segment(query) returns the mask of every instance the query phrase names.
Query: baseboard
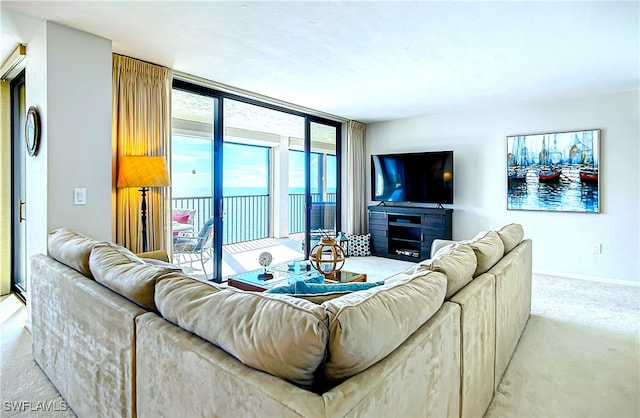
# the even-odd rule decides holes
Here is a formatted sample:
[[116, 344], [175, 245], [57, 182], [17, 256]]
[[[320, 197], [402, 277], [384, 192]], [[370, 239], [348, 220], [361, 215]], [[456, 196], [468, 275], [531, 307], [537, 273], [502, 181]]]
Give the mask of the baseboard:
[[4, 297], [0, 303], [0, 324], [4, 323], [8, 319], [14, 314], [21, 308], [25, 306], [23, 302], [13, 293], [5, 297]]
[[564, 278], [583, 280], [592, 281], [611, 284], [632, 286], [636, 287], [640, 287], [640, 282], [636, 281], [630, 281], [618, 279], [607, 278], [595, 276], [590, 276], [586, 275], [552, 271], [542, 270], [533, 270], [533, 274], [548, 276], [552, 276]]

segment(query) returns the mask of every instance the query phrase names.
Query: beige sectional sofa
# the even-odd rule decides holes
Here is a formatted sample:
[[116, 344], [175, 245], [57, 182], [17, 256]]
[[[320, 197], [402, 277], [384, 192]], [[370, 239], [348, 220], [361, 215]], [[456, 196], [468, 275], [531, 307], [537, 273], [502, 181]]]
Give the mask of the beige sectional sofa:
[[434, 242], [434, 257], [385, 280], [384, 285], [356, 292], [303, 296], [247, 292], [190, 278], [171, 266], [151, 263], [114, 244], [97, 242], [65, 227], [50, 233], [48, 255], [37, 255], [31, 259], [31, 316], [34, 358], [78, 416], [327, 416], [481, 416], [486, 410], [529, 316], [531, 292], [531, 242], [523, 239], [522, 227], [512, 223], [466, 242]]

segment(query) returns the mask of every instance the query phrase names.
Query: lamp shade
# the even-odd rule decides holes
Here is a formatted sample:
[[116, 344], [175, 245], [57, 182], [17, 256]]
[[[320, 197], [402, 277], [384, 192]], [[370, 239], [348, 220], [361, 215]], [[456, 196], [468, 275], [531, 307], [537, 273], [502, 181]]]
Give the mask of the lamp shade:
[[132, 187], [162, 187], [170, 185], [166, 161], [164, 157], [152, 156], [123, 156], [118, 161], [118, 173], [117, 188]]

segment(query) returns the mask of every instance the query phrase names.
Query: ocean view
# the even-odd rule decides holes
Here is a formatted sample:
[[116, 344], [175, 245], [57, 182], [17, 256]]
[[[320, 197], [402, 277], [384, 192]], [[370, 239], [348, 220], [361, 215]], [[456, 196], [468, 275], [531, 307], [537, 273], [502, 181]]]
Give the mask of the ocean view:
[[[212, 141], [208, 139], [181, 135], [172, 135], [172, 165], [171, 169], [172, 187], [172, 196], [175, 198], [211, 196], [213, 178]], [[248, 145], [225, 142], [223, 146], [223, 196], [246, 196], [267, 194], [269, 189], [269, 159], [271, 148], [262, 146]], [[304, 194], [305, 169], [304, 164], [304, 152], [291, 150], [288, 155], [288, 174], [289, 194]], [[318, 171], [322, 154], [311, 153], [311, 193], [317, 193], [320, 181]], [[335, 193], [336, 187], [336, 156], [328, 156], [326, 178], [328, 192]]]
[[[188, 185], [180, 187], [181, 193], [177, 193], [174, 185], [173, 198], [205, 197], [212, 196], [211, 187], [195, 187]], [[251, 187], [243, 188], [236, 187], [234, 188], [224, 188], [223, 193], [224, 197], [239, 196], [247, 196], [264, 195], [268, 194], [267, 188], [249, 188]], [[304, 194], [304, 188], [289, 188], [289, 194]], [[331, 188], [327, 191], [331, 194], [336, 192], [335, 188]], [[317, 192], [317, 190], [312, 190], [312, 194]]]

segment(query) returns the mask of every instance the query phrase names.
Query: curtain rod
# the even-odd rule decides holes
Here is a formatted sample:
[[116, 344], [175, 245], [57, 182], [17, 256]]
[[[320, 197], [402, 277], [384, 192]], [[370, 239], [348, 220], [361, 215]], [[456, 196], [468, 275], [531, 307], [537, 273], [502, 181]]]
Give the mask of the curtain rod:
[[20, 43], [16, 48], [5, 61], [2, 65], [0, 69], [0, 79], [4, 81], [12, 79], [23, 69], [25, 64], [24, 59], [26, 56], [26, 45]]
[[206, 79], [179, 71], [173, 70], [174, 78], [214, 89], [244, 97], [261, 101], [271, 104], [287, 108], [312, 115], [340, 122], [349, 122], [349, 119], [302, 106], [293, 104], [288, 102], [257, 93]]

